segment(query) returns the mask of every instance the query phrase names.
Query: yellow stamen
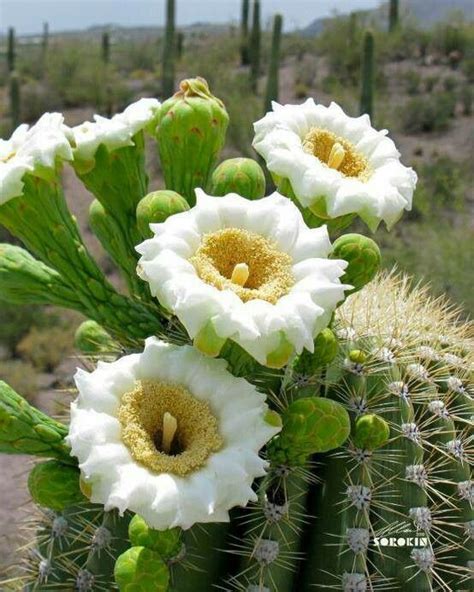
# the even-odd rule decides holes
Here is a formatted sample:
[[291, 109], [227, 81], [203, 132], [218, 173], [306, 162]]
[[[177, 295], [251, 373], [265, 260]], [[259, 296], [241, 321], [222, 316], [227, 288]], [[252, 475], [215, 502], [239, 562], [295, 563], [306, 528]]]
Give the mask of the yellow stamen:
[[306, 152], [314, 155], [319, 161], [336, 170], [343, 176], [348, 177], [356, 178], [364, 183], [369, 180], [373, 172], [368, 159], [357, 147], [346, 139], [328, 130], [320, 128], [311, 128], [303, 139], [303, 147]]
[[249, 277], [249, 266], [245, 263], [236, 264], [232, 272], [231, 279], [233, 283], [243, 287], [246, 283]]
[[163, 416], [162, 437], [162, 449], [166, 454], [170, 453], [171, 448], [178, 426], [176, 418], [169, 413], [170, 412], [165, 412]]
[[332, 147], [328, 160], [328, 167], [338, 170], [342, 163], [344, 159], [346, 152], [343, 146], [337, 141]]
[[12, 151], [4, 157], [0, 158], [0, 162], [5, 162], [5, 163], [12, 159], [16, 154], [16, 152], [14, 151]]
[[139, 381], [133, 391], [123, 394], [118, 414], [118, 418], [122, 428], [121, 433], [122, 441], [126, 445], [135, 461], [156, 473], [169, 473], [184, 476], [198, 469], [204, 464], [211, 453], [219, 450], [223, 443], [218, 430], [218, 422], [207, 402], [198, 399], [182, 386], [163, 382]]

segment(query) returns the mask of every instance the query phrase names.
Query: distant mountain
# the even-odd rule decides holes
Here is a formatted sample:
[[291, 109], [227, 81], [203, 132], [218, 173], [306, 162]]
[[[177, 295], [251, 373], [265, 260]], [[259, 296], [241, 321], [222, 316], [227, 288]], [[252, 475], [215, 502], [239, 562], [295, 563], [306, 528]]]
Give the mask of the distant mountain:
[[[422, 26], [427, 28], [447, 18], [450, 14], [455, 12], [463, 14], [466, 19], [470, 20], [474, 20], [474, 0], [402, 0], [401, 5], [401, 12], [403, 17], [414, 19], [419, 22]], [[371, 11], [359, 11], [382, 24], [388, 21], [388, 3], [384, 3], [378, 8]], [[315, 20], [307, 27], [300, 32], [308, 36], [315, 36], [322, 32], [326, 23], [332, 18], [321, 18]]]

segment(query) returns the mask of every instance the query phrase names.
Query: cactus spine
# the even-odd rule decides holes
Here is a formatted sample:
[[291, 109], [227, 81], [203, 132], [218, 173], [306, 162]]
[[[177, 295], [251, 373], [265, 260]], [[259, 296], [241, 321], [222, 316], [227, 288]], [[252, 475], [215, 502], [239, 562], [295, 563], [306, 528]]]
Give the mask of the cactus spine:
[[10, 27], [8, 30], [7, 53], [7, 62], [8, 70], [11, 74], [15, 69], [16, 53], [15, 32], [14, 28]]
[[241, 38], [240, 53], [241, 65], [245, 66], [249, 65], [249, 27], [250, 5], [250, 0], [242, 0], [241, 25], [240, 30]]
[[162, 94], [164, 98], [166, 98], [172, 95], [174, 90], [174, 81], [175, 75], [174, 68], [175, 46], [175, 0], [167, 0], [166, 7], [166, 24], [164, 38], [162, 68]]
[[374, 44], [374, 37], [372, 31], [366, 31], [363, 42], [362, 62], [361, 69], [361, 85], [360, 108], [360, 113], [362, 114], [367, 113], [372, 119], [374, 112], [374, 91], [375, 79]]
[[281, 15], [277, 14], [274, 18], [271, 52], [265, 99], [264, 104], [264, 112], [270, 111], [272, 101], [278, 101], [279, 89], [280, 50], [281, 42], [283, 19]]
[[256, 94], [258, 89], [258, 81], [260, 73], [261, 57], [261, 36], [260, 13], [260, 0], [254, 0], [253, 5], [253, 11], [252, 28], [250, 38], [250, 83], [252, 91]]
[[396, 30], [399, 24], [399, 0], [390, 0], [389, 7], [389, 32], [392, 32]]

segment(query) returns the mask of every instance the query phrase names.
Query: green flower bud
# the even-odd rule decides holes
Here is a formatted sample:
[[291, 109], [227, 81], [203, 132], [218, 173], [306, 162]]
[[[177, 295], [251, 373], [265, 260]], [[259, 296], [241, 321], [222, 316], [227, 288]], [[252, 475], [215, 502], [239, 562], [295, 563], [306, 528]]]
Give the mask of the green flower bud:
[[249, 158], [234, 158], [223, 161], [214, 171], [211, 178], [210, 193], [214, 196], [223, 196], [229, 193], [235, 193], [250, 200], [261, 199], [265, 194], [266, 182], [264, 172], [257, 162]]
[[353, 362], [357, 364], [363, 364], [367, 361], [367, 357], [366, 353], [361, 350], [351, 350], [348, 355], [348, 359], [349, 358], [351, 362]]
[[162, 531], [156, 530], [149, 527], [143, 518], [139, 515], [135, 515], [130, 522], [128, 530], [130, 543], [134, 546], [140, 546], [145, 547], [159, 554], [165, 561], [177, 556], [180, 551], [182, 546], [182, 542], [181, 538], [182, 532], [180, 528], [174, 528]]
[[380, 416], [373, 414], [367, 414], [358, 418], [355, 425], [355, 430], [353, 438], [354, 444], [359, 448], [369, 450], [374, 450], [383, 447], [388, 441], [390, 437], [390, 429], [388, 423]]
[[217, 357], [220, 353], [227, 340], [219, 336], [216, 332], [212, 321], [209, 321], [197, 334], [194, 338], [193, 345], [202, 353], [211, 357]]
[[350, 431], [350, 419], [348, 413], [342, 405], [330, 399], [315, 397], [300, 398], [290, 404], [283, 416], [283, 428], [279, 436], [272, 441], [268, 447], [270, 459], [274, 462], [296, 465], [304, 463], [309, 455], [328, 451], [339, 447], [348, 438]]
[[373, 279], [381, 265], [381, 255], [380, 250], [376, 243], [370, 238], [357, 234], [348, 234], [340, 237], [334, 243], [331, 258], [338, 259], [343, 259], [348, 262], [348, 266], [341, 280], [345, 283], [352, 285], [353, 289], [345, 294], [353, 293], [359, 290]]
[[105, 329], [95, 321], [91, 320], [87, 320], [80, 324], [76, 331], [74, 340], [76, 349], [85, 354], [96, 354], [116, 352], [120, 350], [119, 346]]
[[155, 552], [145, 547], [139, 546], [133, 546], [119, 556], [115, 564], [114, 573], [115, 580], [119, 588], [120, 592], [167, 592], [170, 578], [168, 567], [161, 557]]
[[136, 212], [137, 225], [141, 234], [145, 239], [150, 238], [154, 235], [148, 226], [152, 223], [160, 223], [165, 221], [169, 216], [189, 210], [189, 205], [183, 197], [174, 191], [166, 190], [153, 191], [147, 195], [139, 202]]
[[314, 342], [314, 352], [312, 353], [306, 350], [299, 356], [294, 368], [297, 373], [304, 376], [311, 376], [315, 374], [319, 368], [323, 367], [331, 363], [337, 355], [339, 347], [338, 341], [331, 329], [327, 328], [319, 333]]
[[160, 119], [156, 130], [161, 164], [165, 179], [166, 188], [174, 190], [183, 195], [191, 206], [195, 204], [195, 187], [206, 188], [212, 171], [225, 141], [225, 135], [229, 120], [228, 114], [222, 101], [213, 96], [206, 81], [199, 78], [183, 80], [180, 84], [180, 90], [172, 97], [163, 103], [160, 112]]
[[80, 488], [80, 472], [78, 468], [63, 464], [55, 460], [50, 460], [36, 464], [31, 471], [28, 478], [28, 486], [31, 496], [35, 502], [41, 506], [57, 511], [61, 511], [68, 507], [86, 500]]

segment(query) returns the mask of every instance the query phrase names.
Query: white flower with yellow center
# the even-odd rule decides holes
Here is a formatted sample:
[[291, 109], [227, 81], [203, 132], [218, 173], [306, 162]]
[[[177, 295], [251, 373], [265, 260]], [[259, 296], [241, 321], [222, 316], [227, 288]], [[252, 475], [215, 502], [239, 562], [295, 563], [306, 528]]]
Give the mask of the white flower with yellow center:
[[0, 205], [23, 194], [23, 176], [27, 173], [43, 175], [49, 170], [54, 169], [57, 159], [72, 160], [72, 151], [65, 133], [66, 129], [63, 116], [58, 113], [45, 113], [36, 124], [30, 127], [25, 124], [19, 126], [8, 140], [0, 139]]
[[278, 416], [268, 410], [264, 396], [244, 379], [235, 377], [228, 372], [224, 361], [209, 359], [190, 346], [177, 347], [149, 337], [142, 353], [126, 356], [112, 363], [100, 363], [92, 374], [79, 369], [74, 379], [80, 394], [71, 407], [71, 419], [68, 439], [73, 455], [78, 458], [83, 480], [93, 503], [104, 504], [106, 511], [116, 507], [122, 514], [127, 509], [140, 514], [152, 528], [165, 529], [177, 526], [187, 529], [196, 523], [228, 521], [228, 510], [258, 498], [252, 488], [253, 479], [264, 475], [267, 464], [258, 454], [262, 446], [280, 430]]
[[315, 103], [313, 99], [308, 99], [303, 105], [282, 105], [273, 102], [273, 111], [254, 124], [255, 134], [253, 145], [256, 151], [265, 159], [267, 167], [279, 182], [288, 181], [296, 198], [304, 208], [308, 208], [317, 216], [324, 219], [331, 219], [353, 214], [359, 215], [373, 231], [382, 219], [389, 229], [398, 221], [404, 210], [410, 210], [417, 177], [413, 169], [403, 166], [400, 161], [400, 155], [392, 140], [387, 137], [387, 130], [376, 131], [372, 126], [368, 114], [355, 118], [347, 116], [337, 104], [333, 103], [328, 107]]
[[233, 193], [216, 199], [197, 189], [197, 205], [188, 211], [171, 216], [164, 223], [151, 225], [155, 236], [136, 247], [141, 256], [138, 268], [139, 275], [149, 283], [152, 292], [162, 305], [178, 317], [199, 349], [210, 355], [217, 355], [227, 339], [236, 342], [262, 364], [273, 367], [284, 366], [293, 352], [301, 353], [304, 348], [313, 351], [315, 336], [329, 323], [332, 313], [348, 287], [339, 281], [347, 265], [345, 261], [327, 259], [331, 246], [326, 228], [311, 229], [306, 226], [298, 209], [290, 200], [276, 193], [266, 198], [251, 202]]
[[96, 152], [100, 145], [104, 145], [110, 151], [127, 146], [134, 146], [133, 136], [146, 128], [151, 127], [156, 122], [161, 104], [156, 98], [143, 98], [130, 105], [121, 113], [114, 115], [111, 119], [98, 115], [94, 115], [94, 122], [85, 122], [75, 127], [69, 129], [69, 134], [74, 153], [75, 159], [85, 161], [93, 160]]

